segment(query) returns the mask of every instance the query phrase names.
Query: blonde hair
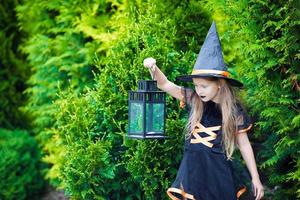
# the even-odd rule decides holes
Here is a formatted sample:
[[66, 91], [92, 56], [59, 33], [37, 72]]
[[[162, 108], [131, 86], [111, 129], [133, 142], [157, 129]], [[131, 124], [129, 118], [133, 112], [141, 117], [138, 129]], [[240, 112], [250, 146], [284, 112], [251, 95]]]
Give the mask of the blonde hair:
[[[228, 160], [232, 160], [232, 155], [234, 151], [236, 144], [236, 139], [235, 135], [237, 131], [237, 117], [235, 113], [237, 113], [237, 107], [236, 109], [237, 99], [233, 87], [225, 80], [221, 78], [207, 78], [208, 80], [213, 81], [217, 81], [217, 83], [220, 87], [218, 91], [219, 98], [220, 102], [218, 103], [221, 110], [222, 116], [222, 133], [223, 131], [222, 143], [225, 150], [226, 154]], [[188, 122], [185, 129], [186, 131], [186, 139], [190, 138], [193, 131], [197, 123], [201, 121], [203, 114], [203, 108], [204, 106], [202, 101], [195, 91], [191, 96], [190, 102], [191, 106], [191, 111], [189, 117]]]

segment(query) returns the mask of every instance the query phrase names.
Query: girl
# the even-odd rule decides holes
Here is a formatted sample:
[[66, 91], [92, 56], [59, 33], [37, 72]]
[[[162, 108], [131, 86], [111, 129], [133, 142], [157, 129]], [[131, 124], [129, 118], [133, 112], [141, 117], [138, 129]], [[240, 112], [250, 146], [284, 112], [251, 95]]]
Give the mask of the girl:
[[238, 147], [250, 173], [252, 178], [252, 188], [256, 200], [260, 200], [264, 196], [263, 187], [258, 174], [252, 148], [247, 136], [247, 132], [252, 126], [247, 114], [234, 95], [232, 86], [243, 87], [242, 83], [234, 79], [230, 78], [222, 56], [222, 51], [215, 23], [213, 22], [198, 56], [192, 74], [178, 77], [179, 80], [193, 82], [195, 90], [188, 88], [181, 87], [169, 81], [156, 65], [156, 61], [152, 58], [148, 58], [144, 60], [144, 66], [150, 69], [152, 78], [156, 80], [158, 88], [166, 92], [172, 96], [180, 100], [182, 104], [190, 107], [189, 119], [186, 127], [187, 131], [186, 138], [185, 151], [175, 180], [172, 185], [167, 191], [168, 196], [174, 200], [184, 199], [193, 200], [234, 200], [239, 199], [240, 195], [247, 190], [245, 187], [241, 188], [237, 188], [231, 162], [234, 148]]

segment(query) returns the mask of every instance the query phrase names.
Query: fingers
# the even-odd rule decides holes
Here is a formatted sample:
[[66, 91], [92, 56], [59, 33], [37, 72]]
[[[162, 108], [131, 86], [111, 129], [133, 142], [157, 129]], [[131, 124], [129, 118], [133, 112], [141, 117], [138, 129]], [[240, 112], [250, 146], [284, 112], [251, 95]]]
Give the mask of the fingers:
[[264, 192], [263, 188], [258, 187], [254, 187], [254, 196], [256, 197], [255, 200], [259, 200], [264, 196]]
[[254, 191], [254, 196], [256, 197], [255, 200], [259, 200], [259, 197], [257, 188], [255, 186]]
[[260, 190], [259, 192], [258, 190], [257, 195], [255, 200], [260, 200], [263, 196], [263, 194]]
[[264, 195], [264, 190], [262, 190], [261, 197], [261, 199]]
[[259, 200], [260, 199], [258, 194], [257, 193], [255, 200]]
[[256, 197], [255, 200], [260, 200], [264, 195], [264, 188], [260, 180], [258, 179], [253, 179], [252, 182], [252, 188], [254, 196]]
[[153, 58], [150, 57], [143, 60], [145, 61], [143, 62], [144, 66], [148, 68], [152, 68], [156, 63], [156, 60]]
[[261, 189], [258, 196], [259, 196], [259, 200], [260, 199], [264, 196], [264, 192], [263, 189]]
[[257, 197], [256, 193], [256, 189], [255, 185], [252, 184], [252, 189], [255, 197], [256, 195]]

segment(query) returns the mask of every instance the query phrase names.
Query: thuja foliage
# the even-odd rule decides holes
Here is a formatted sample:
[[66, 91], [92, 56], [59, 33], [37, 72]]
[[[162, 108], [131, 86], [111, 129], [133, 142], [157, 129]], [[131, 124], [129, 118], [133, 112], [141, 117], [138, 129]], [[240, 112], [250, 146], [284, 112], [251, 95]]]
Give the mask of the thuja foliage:
[[[56, 128], [56, 122], [60, 120], [58, 117], [60, 112], [60, 107], [53, 103], [61, 98], [56, 94], [66, 91], [70, 94], [70, 96], [86, 92], [88, 87], [93, 87], [94, 81], [93, 69], [96, 73], [98, 71], [94, 66], [94, 57], [95, 53], [103, 51], [108, 48], [107, 43], [112, 41], [117, 37], [109, 24], [109, 20], [114, 17], [116, 12], [121, 12], [123, 6], [115, 1], [58, 1], [25, 1], [16, 8], [20, 27], [27, 35], [26, 39], [22, 45], [22, 51], [28, 55], [27, 59], [33, 73], [27, 82], [30, 87], [26, 90], [29, 100], [24, 110], [31, 114], [34, 119], [32, 123], [33, 131], [36, 134], [45, 155], [45, 160], [50, 163], [52, 167], [47, 176], [53, 185], [58, 186], [62, 183], [59, 179], [60, 162], [64, 149], [62, 146], [56, 146], [57, 142], [61, 143], [63, 140], [57, 136], [53, 128]], [[118, 21], [123, 24], [122, 20]]]
[[[112, 161], [113, 157], [109, 154], [112, 148], [110, 140], [104, 140], [98, 135], [101, 130], [98, 126], [98, 109], [97, 94], [91, 91], [87, 95], [81, 96], [71, 95], [68, 93], [61, 97], [61, 99], [56, 101], [55, 105], [59, 107], [60, 112], [56, 116], [56, 121], [51, 131], [53, 135], [52, 142], [46, 145], [53, 151], [44, 159], [54, 164], [50, 172], [49, 176], [58, 178], [60, 182], [60, 186], [65, 190], [66, 194], [71, 196], [74, 199], [109, 199], [109, 193], [117, 192], [109, 181], [114, 177], [115, 166]], [[59, 175], [51, 176], [51, 173], [56, 173]]]
[[[94, 53], [105, 47], [105, 45], [99, 45], [106, 42], [107, 38], [100, 35], [110, 26], [105, 24], [114, 12], [114, 6], [112, 1], [91, 1], [87, 2], [75, 1], [53, 1], [49, 2], [43, 1], [27, 1], [17, 7], [18, 15], [18, 19], [22, 30], [27, 33], [27, 40], [24, 42], [22, 50], [28, 55], [28, 60], [32, 70], [34, 72], [28, 81], [30, 88], [25, 91], [29, 97], [29, 102], [25, 109], [31, 113], [35, 118], [33, 123], [37, 133], [43, 132], [47, 127], [51, 127], [54, 118], [51, 115], [54, 111], [51, 105], [53, 101], [57, 99], [56, 95], [58, 86], [63, 90], [68, 88], [72, 88], [74, 93], [79, 93], [83, 91], [86, 86], [92, 87], [93, 83], [93, 73], [92, 75]], [[111, 37], [115, 36], [111, 33]]]
[[[31, 97], [27, 109], [31, 111], [36, 119], [34, 123], [46, 154], [44, 160], [53, 164], [47, 176], [53, 184], [65, 189], [68, 194], [76, 199], [110, 198], [115, 199], [133, 198], [138, 199], [145, 198], [149, 199], [165, 197], [165, 191], [174, 177], [179, 163], [182, 149], [182, 129], [183, 123], [180, 119], [177, 103], [168, 97], [169, 109], [168, 132], [172, 138], [167, 141], [130, 141], [124, 140], [127, 121], [127, 90], [136, 88], [137, 79], [149, 77], [148, 72], [142, 66], [143, 59], [147, 56], [152, 56], [156, 57], [162, 68], [172, 81], [180, 73], [187, 73], [194, 60], [205, 35], [209, 23], [205, 14], [201, 11], [201, 7], [192, 0], [192, 4], [177, 2], [139, 2], [119, 3], [111, 1], [94, 1], [87, 5], [78, 3], [54, 1], [47, 3], [37, 1], [26, 3], [18, 8], [19, 17], [22, 27], [29, 34], [29, 38], [24, 45], [24, 52], [28, 53], [28, 58], [32, 67], [35, 72], [28, 82], [33, 86], [26, 91]], [[85, 90], [85, 86], [93, 87], [91, 73], [93, 69], [97, 75], [95, 91]], [[97, 70], [92, 67], [92, 60], [97, 52], [98, 64]], [[25, 12], [29, 7], [33, 10], [37, 9], [39, 13], [33, 12]], [[87, 93], [83, 96], [77, 96], [76, 92]], [[111, 30], [101, 29], [100, 24]], [[102, 9], [103, 5], [107, 5], [106, 9]], [[102, 20], [107, 19], [106, 25]], [[61, 95], [56, 95], [59, 90]]]
[[18, 4], [17, 0], [12, 2], [6, 1], [1, 1], [0, 4], [0, 73], [0, 111], [0, 127], [3, 127], [12, 129], [16, 127], [22, 128], [26, 127], [27, 118], [19, 109], [19, 107], [25, 104], [25, 97], [22, 93], [25, 88], [25, 81], [29, 74], [29, 69], [28, 71], [27, 65], [24, 61], [24, 56], [18, 50], [20, 39], [22, 37], [22, 33], [18, 30], [16, 16], [14, 9]]
[[[33, 74], [29, 80], [30, 88], [26, 91], [29, 97], [29, 102], [25, 108], [34, 118], [33, 126], [45, 153], [44, 160], [50, 164], [50, 169], [47, 175], [53, 185], [65, 189], [66, 193], [75, 199], [166, 199], [166, 190], [174, 179], [181, 158], [183, 143], [183, 129], [185, 118], [176, 101], [172, 97], [167, 97], [167, 134], [170, 139], [158, 141], [144, 141], [130, 140], [125, 137], [127, 129], [127, 91], [137, 89], [137, 80], [150, 78], [148, 71], [142, 65], [143, 59], [149, 56], [155, 57], [159, 66], [172, 82], [177, 75], [189, 74], [211, 22], [205, 9], [210, 12], [216, 20], [220, 31], [226, 59], [241, 78], [247, 87], [246, 99], [253, 115], [256, 114], [255, 136], [260, 137], [266, 147], [260, 154], [260, 168], [270, 175], [270, 187], [280, 186], [275, 196], [279, 199], [292, 198], [299, 187], [299, 151], [299, 137], [296, 133], [299, 128], [299, 72], [296, 67], [299, 63], [299, 56], [297, 52], [299, 40], [296, 30], [299, 25], [297, 21], [296, 1], [282, 2], [265, 4], [261, 1], [201, 1], [112, 1], [96, 0], [85, 2], [79, 0], [71, 1], [25, 1], [17, 10], [21, 29], [27, 33], [28, 38], [23, 44], [23, 50], [27, 55]], [[286, 189], [289, 183], [293, 183], [292, 188]], [[270, 146], [275, 147], [275, 152], [270, 150]]]
[[300, 142], [299, 129], [300, 125], [299, 104], [299, 93], [300, 89], [299, 80], [299, 49], [300, 45], [299, 41], [300, 37], [299, 33], [300, 23], [299, 1], [280, 1], [272, 2], [251, 0], [249, 1], [228, 1], [224, 2], [216, 1], [210, 3], [215, 5], [216, 11], [220, 11], [224, 16], [222, 22], [225, 26], [230, 27], [224, 34], [231, 42], [238, 53], [234, 64], [238, 66], [238, 72], [244, 81], [247, 87], [247, 104], [251, 107], [252, 113], [256, 113], [257, 117], [255, 129], [255, 135], [262, 141], [264, 141], [264, 147], [260, 152], [258, 157], [260, 169], [264, 171], [269, 178], [267, 184], [269, 187], [276, 188], [273, 199], [293, 199], [300, 198], [300, 158], [299, 154]]
[[40, 161], [41, 157], [36, 141], [29, 135], [29, 131], [15, 129], [18, 128], [28, 128], [29, 119], [26, 114], [21, 111], [21, 107], [26, 104], [26, 99], [23, 93], [26, 86], [25, 81], [29, 76], [30, 71], [25, 61], [25, 57], [19, 50], [20, 42], [24, 35], [22, 31], [18, 29], [18, 24], [16, 16], [15, 7], [20, 3], [17, 1], [1, 1], [0, 5], [0, 84], [0, 157], [0, 199], [10, 200], [15, 199], [37, 199], [44, 187], [45, 182], [42, 175], [43, 166]]
[[36, 142], [26, 131], [17, 130], [11, 131], [4, 129], [0, 129], [0, 176], [1, 180], [0, 185], [0, 199], [10, 200], [17, 199], [35, 199], [41, 190], [43, 186], [44, 182], [41, 173], [42, 166], [40, 160], [41, 155]]
[[[28, 55], [28, 60], [33, 73], [28, 82], [31, 87], [25, 91], [29, 97], [29, 102], [25, 108], [34, 118], [32, 125], [45, 154], [44, 160], [50, 164], [50, 169], [46, 176], [52, 185], [65, 189], [67, 193], [74, 198], [79, 199], [110, 198], [107, 196], [111, 193], [121, 199], [122, 194], [118, 189], [128, 187], [117, 182], [109, 181], [113, 176], [114, 166], [110, 164], [110, 140], [103, 140], [86, 137], [82, 132], [87, 132], [100, 135], [110, 130], [102, 129], [96, 122], [101, 122], [104, 114], [101, 110], [93, 111], [94, 107], [87, 106], [90, 101], [86, 103], [79, 99], [77, 103], [77, 94], [87, 92], [88, 87], [92, 88], [94, 83], [93, 74], [98, 72], [94, 65], [95, 52], [104, 57], [111, 43], [118, 38], [118, 34], [122, 33], [128, 17], [124, 10], [128, 4], [115, 1], [91, 1], [87, 2], [77, 1], [27, 1], [20, 5], [17, 9], [20, 26], [27, 35], [27, 39], [23, 44], [22, 51]], [[84, 108], [83, 114], [71, 106], [75, 104], [80, 109]], [[85, 124], [77, 124], [80, 120]], [[71, 123], [74, 118], [79, 119]], [[96, 116], [98, 121], [93, 121]], [[90, 113], [88, 117], [83, 115]], [[126, 180], [127, 176], [121, 180]]]
[[[106, 51], [102, 49], [98, 54], [98, 67], [100, 74], [96, 80], [97, 85], [95, 91], [91, 91], [86, 94], [92, 101], [87, 101], [82, 98], [69, 98], [65, 96], [56, 100], [56, 104], [60, 107], [59, 114], [55, 115], [54, 128], [49, 129], [53, 136], [46, 146], [51, 153], [44, 159], [54, 164], [49, 173], [49, 177], [55, 178], [61, 187], [65, 188], [72, 197], [88, 199], [94, 198], [131, 199], [143, 199], [164, 198], [168, 187], [175, 176], [181, 155], [183, 138], [182, 131], [183, 123], [180, 119], [178, 104], [168, 97], [169, 109], [168, 132], [172, 138], [167, 141], [129, 141], [124, 138], [126, 132], [127, 116], [127, 93], [129, 89], [136, 89], [138, 79], [149, 77], [148, 71], [141, 65], [144, 58], [151, 55], [157, 58], [168, 77], [173, 81], [178, 73], [187, 73], [195, 58], [195, 54], [199, 49], [198, 42], [202, 43], [208, 22], [201, 26], [194, 25], [202, 18], [207, 18], [204, 12], [199, 12], [201, 8], [180, 3], [136, 2], [128, 5], [126, 12], [120, 14], [118, 20], [131, 19], [124, 29], [117, 24], [113, 24], [120, 32], [118, 40], [110, 42], [111, 48]], [[188, 34], [193, 31], [199, 33], [188, 37]], [[181, 50], [191, 49], [184, 54]], [[190, 21], [188, 27], [185, 20]], [[91, 106], [93, 100], [95, 105]], [[64, 95], [72, 93], [68, 92]]]
[[[106, 57], [99, 58], [100, 75], [97, 78], [97, 90], [101, 103], [99, 106], [105, 115], [103, 120], [100, 124], [107, 133], [107, 138], [112, 140], [114, 149], [112, 153], [118, 162], [117, 174], [123, 174], [125, 170], [130, 174], [130, 178], [134, 180], [136, 188], [127, 188], [128, 194], [135, 195], [134, 198], [141, 199], [166, 199], [166, 191], [175, 177], [176, 173], [182, 153], [184, 120], [181, 118], [178, 103], [171, 97], [167, 98], [168, 109], [167, 126], [167, 135], [171, 137], [164, 141], [134, 141], [124, 138], [127, 130], [127, 99], [128, 90], [133, 90], [137, 89], [137, 81], [142, 78], [146, 79], [150, 78], [149, 73], [142, 65], [143, 59], [149, 56], [155, 57], [161, 69], [168, 77], [171, 81], [175, 81], [175, 77], [181, 73], [189, 73], [196, 57], [195, 52], [199, 52], [199, 44], [202, 43], [205, 36], [208, 24], [207, 16], [201, 9], [200, 5], [192, 1], [190, 4], [176, 1], [170, 2], [150, 1], [148, 2], [137, 2], [131, 6], [131, 13], [132, 20], [123, 36], [107, 53]], [[120, 183], [127, 183], [120, 179]]]

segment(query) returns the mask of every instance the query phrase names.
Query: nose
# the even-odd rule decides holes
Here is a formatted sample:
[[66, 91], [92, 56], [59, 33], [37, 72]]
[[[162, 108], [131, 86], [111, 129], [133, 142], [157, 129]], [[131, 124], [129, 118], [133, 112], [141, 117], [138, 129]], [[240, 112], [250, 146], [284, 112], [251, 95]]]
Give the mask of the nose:
[[199, 96], [203, 96], [203, 92], [199, 90], [196, 90], [196, 92]]

